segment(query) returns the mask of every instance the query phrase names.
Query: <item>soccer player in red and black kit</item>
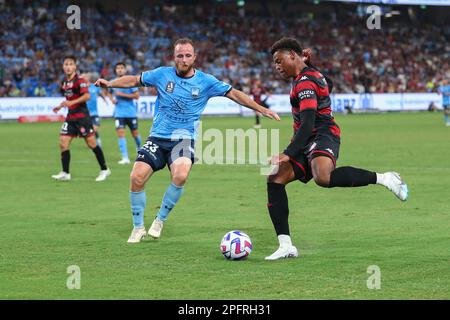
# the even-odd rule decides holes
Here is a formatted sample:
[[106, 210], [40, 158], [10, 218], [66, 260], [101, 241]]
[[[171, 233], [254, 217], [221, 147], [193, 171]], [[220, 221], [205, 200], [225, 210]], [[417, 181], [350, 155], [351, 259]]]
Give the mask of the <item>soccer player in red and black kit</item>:
[[62, 167], [63, 170], [57, 175], [52, 175], [52, 178], [59, 181], [68, 181], [72, 178], [69, 172], [70, 156], [70, 152], [69, 147], [74, 137], [83, 137], [87, 145], [94, 153], [100, 166], [101, 170], [99, 175], [95, 181], [103, 181], [112, 173], [107, 167], [102, 149], [98, 146], [95, 138], [95, 134], [86, 103], [90, 98], [86, 80], [80, 77], [76, 72], [77, 71], [76, 58], [72, 56], [64, 57], [63, 69], [66, 76], [62, 84], [62, 92], [67, 99], [52, 110], [56, 113], [64, 107], [68, 108], [66, 119], [62, 126], [60, 133], [60, 143]]
[[340, 130], [332, 115], [329, 83], [319, 70], [305, 63], [305, 54], [296, 38], [283, 38], [273, 44], [271, 52], [276, 70], [285, 78], [293, 80], [290, 98], [294, 123], [294, 135], [290, 143], [283, 153], [272, 157], [271, 162], [277, 170], [268, 177], [267, 189], [268, 193], [268, 208], [279, 242], [279, 248], [265, 260], [274, 260], [298, 256], [298, 251], [291, 241], [288, 221], [289, 209], [285, 185], [296, 180], [306, 183], [313, 178], [317, 185], [328, 188], [339, 187], [358, 187], [373, 184], [383, 185], [397, 196], [400, 200], [405, 201], [408, 195], [407, 186], [396, 172], [387, 172], [382, 174], [348, 166], [336, 168], [340, 144]]
[[[266, 94], [268, 97], [269, 93], [263, 86], [260, 80], [256, 79], [253, 83], [250, 90], [250, 94], [252, 95], [254, 101], [259, 104], [266, 108], [269, 108], [269, 105], [266, 103], [267, 97], [263, 100], [262, 95]], [[255, 128], [261, 128], [260, 115], [258, 112], [255, 112]]]

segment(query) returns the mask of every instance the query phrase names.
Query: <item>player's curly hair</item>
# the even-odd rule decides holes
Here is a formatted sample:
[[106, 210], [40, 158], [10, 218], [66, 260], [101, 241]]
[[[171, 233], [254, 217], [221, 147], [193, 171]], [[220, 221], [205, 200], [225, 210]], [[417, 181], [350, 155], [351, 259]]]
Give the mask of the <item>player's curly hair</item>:
[[72, 60], [76, 65], [77, 63], [77, 58], [73, 55], [66, 55], [63, 57], [63, 61], [68, 60]]
[[271, 48], [271, 55], [273, 55], [278, 51], [282, 50], [286, 50], [288, 51], [292, 50], [298, 54], [298, 55], [302, 55], [303, 50], [299, 42], [294, 38], [286, 37], [284, 37], [274, 43]]

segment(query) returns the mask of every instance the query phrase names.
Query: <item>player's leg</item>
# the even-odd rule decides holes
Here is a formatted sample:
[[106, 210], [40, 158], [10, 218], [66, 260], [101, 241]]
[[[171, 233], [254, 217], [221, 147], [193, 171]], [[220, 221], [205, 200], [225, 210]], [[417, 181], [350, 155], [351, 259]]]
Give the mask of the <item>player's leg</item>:
[[271, 255], [265, 258], [267, 260], [276, 260], [284, 258], [295, 257], [299, 255], [296, 247], [292, 245], [292, 241], [290, 237], [290, 233], [288, 220], [289, 214], [288, 199], [287, 194], [285, 189], [285, 185], [297, 179], [293, 166], [290, 162], [288, 163], [283, 163], [278, 167], [277, 174], [269, 175], [267, 181], [267, 188], [268, 200], [267, 207], [279, 241], [279, 248]]
[[[62, 171], [56, 175], [52, 175], [52, 178], [59, 181], [69, 181], [71, 178], [69, 170], [70, 162], [70, 145], [73, 138], [73, 136], [71, 135], [60, 135], [59, 143], [61, 154]], [[67, 122], [65, 122], [66, 126], [67, 128]], [[64, 129], [64, 124], [63, 127]]]
[[128, 240], [129, 243], [138, 243], [146, 234], [144, 223], [144, 212], [146, 205], [145, 183], [146, 183], [153, 173], [165, 167], [167, 163], [166, 151], [157, 138], [149, 137], [144, 145], [139, 149], [136, 160], [130, 175], [130, 201], [134, 227], [130, 237]]
[[384, 186], [394, 193], [400, 200], [404, 201], [407, 199], [408, 193], [407, 185], [403, 182], [398, 174], [394, 172], [378, 173], [362, 169], [349, 166], [345, 166], [336, 168], [333, 159], [327, 156], [317, 156], [311, 160], [311, 167], [314, 180], [317, 185], [330, 188], [337, 187], [357, 187], [366, 186], [372, 184], [379, 184]]
[[450, 106], [446, 105], [444, 105], [444, 120], [446, 125], [449, 126], [450, 126], [449, 116], [450, 112]]
[[94, 134], [89, 134], [85, 136], [85, 141], [88, 147], [92, 150], [95, 155], [97, 160], [100, 167], [100, 172], [98, 176], [95, 180], [98, 181], [104, 181], [111, 173], [110, 169], [107, 167], [104, 155], [102, 148], [98, 145], [97, 144]]
[[129, 161], [128, 153], [126, 137], [125, 126], [126, 126], [125, 119], [121, 118], [119, 118], [115, 120], [116, 130], [118, 138], [118, 141], [119, 149], [121, 153], [121, 160], [117, 163], [122, 164], [130, 164], [130, 159]]
[[183, 193], [185, 185], [194, 161], [194, 144], [192, 140], [180, 140], [182, 141], [173, 143], [170, 148], [170, 154], [168, 158], [168, 162], [171, 174], [171, 182], [166, 191], [163, 197], [159, 212], [158, 213], [148, 232], [149, 235], [156, 239], [160, 237], [164, 222], [167, 220], [169, 214], [181, 197]]
[[260, 120], [260, 116], [259, 112], [255, 112], [255, 123], [254, 128], [261, 128]]
[[161, 205], [156, 217], [151, 226], [148, 233], [152, 238], [158, 239], [161, 235], [164, 223], [167, 219], [169, 214], [173, 209], [181, 197], [183, 193], [185, 184], [192, 166], [192, 159], [185, 157], [180, 157], [175, 160], [170, 166], [171, 175], [172, 177], [171, 182], [164, 194]]
[[144, 224], [144, 213], [146, 205], [146, 196], [144, 188], [146, 183], [153, 173], [153, 169], [148, 163], [141, 161], [135, 161], [132, 171], [130, 175], [130, 200], [133, 222], [133, 229], [131, 234], [127, 242], [130, 243], [137, 243], [141, 241], [146, 235], [146, 230]]
[[136, 151], [137, 149], [138, 151], [142, 144], [142, 140], [138, 130], [138, 122], [137, 118], [131, 118], [129, 124], [128, 124], [136, 144]]
[[101, 139], [99, 133], [100, 121], [98, 116], [92, 116], [91, 119], [93, 126], [97, 143], [100, 147], [102, 147], [101, 143]]

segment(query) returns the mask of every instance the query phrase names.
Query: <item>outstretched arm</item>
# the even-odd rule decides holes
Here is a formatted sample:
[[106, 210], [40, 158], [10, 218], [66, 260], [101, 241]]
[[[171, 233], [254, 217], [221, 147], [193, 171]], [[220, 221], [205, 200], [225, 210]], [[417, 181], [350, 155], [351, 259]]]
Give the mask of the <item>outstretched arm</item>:
[[225, 96], [228, 98], [241, 105], [254, 110], [269, 118], [274, 119], [278, 121], [280, 121], [279, 117], [276, 113], [269, 109], [265, 108], [262, 106], [258, 104], [248, 96], [248, 95], [241, 91], [236, 89], [231, 89]]
[[53, 108], [53, 112], [56, 113], [61, 109], [64, 107], [68, 107], [69, 108], [73, 105], [81, 103], [86, 102], [90, 99], [90, 94], [87, 92], [86, 92], [76, 99], [72, 100], [65, 100], [60, 103], [57, 107]]
[[140, 77], [142, 76], [138, 75], [126, 75], [128, 76], [123, 76], [115, 79], [111, 81], [108, 81], [104, 79], [98, 79], [95, 83], [96, 86], [110, 88], [126, 88], [137, 87], [141, 86]]

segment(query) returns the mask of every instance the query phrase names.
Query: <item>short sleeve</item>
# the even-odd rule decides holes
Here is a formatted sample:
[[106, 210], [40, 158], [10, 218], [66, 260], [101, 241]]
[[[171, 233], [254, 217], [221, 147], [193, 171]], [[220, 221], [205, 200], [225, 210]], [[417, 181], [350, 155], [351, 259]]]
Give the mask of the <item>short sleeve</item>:
[[141, 73], [140, 81], [142, 86], [156, 86], [156, 84], [159, 78], [160, 78], [161, 68], [162, 67], [146, 71]]
[[208, 75], [207, 79], [208, 83], [208, 97], [225, 96], [232, 88], [232, 86], [224, 82], [219, 80], [213, 76], [212, 75]]
[[316, 89], [316, 85], [311, 81], [302, 81], [297, 85], [296, 89], [296, 93], [299, 103], [300, 112], [306, 109], [316, 109], [318, 104], [317, 99]]
[[86, 80], [82, 78], [79, 78], [79, 82], [80, 94], [90, 93], [89, 92], [88, 87]]

